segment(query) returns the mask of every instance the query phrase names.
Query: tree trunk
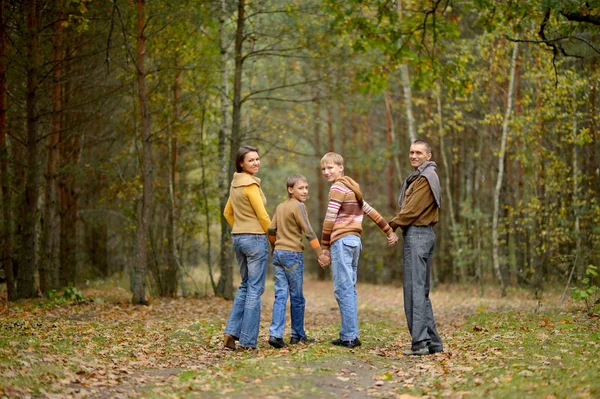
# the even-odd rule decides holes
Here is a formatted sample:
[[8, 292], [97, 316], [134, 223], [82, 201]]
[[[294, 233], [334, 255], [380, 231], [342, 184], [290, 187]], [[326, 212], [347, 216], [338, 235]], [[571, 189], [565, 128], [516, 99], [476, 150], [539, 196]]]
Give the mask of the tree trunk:
[[169, 138], [170, 160], [168, 174], [168, 182], [167, 224], [166, 228], [167, 234], [167, 267], [165, 271], [164, 284], [162, 295], [172, 297], [177, 297], [177, 290], [179, 266], [179, 257], [177, 252], [176, 237], [176, 228], [178, 217], [178, 201], [179, 174], [177, 170], [178, 156], [178, 151], [177, 134], [172, 130], [180, 125], [177, 124], [181, 117], [179, 109], [179, 103], [181, 92], [181, 73], [179, 70], [176, 74], [173, 87], [173, 105], [174, 123], [170, 124], [169, 133]]
[[[325, 190], [324, 181], [320, 164], [320, 160], [322, 156], [320, 130], [320, 103], [316, 99], [313, 103], [313, 128], [315, 140], [315, 151], [317, 155], [316, 179], [317, 185], [317, 197], [318, 207], [317, 216], [318, 224], [316, 233], [320, 240], [324, 221], [326, 204], [325, 201]], [[323, 282], [325, 279], [325, 269], [321, 267], [316, 263], [318, 280]]]
[[37, 68], [39, 56], [38, 37], [39, 20], [36, 0], [31, 0], [28, 4], [29, 8], [27, 25], [29, 35], [28, 52], [26, 101], [27, 117], [27, 168], [25, 178], [24, 201], [22, 205], [24, 210], [23, 231], [19, 254], [19, 272], [17, 276], [17, 298], [33, 298], [37, 294], [35, 284], [36, 260], [36, 225], [38, 213], [37, 211], [39, 175], [38, 166], [39, 161], [38, 144], [37, 98], [38, 72]]
[[[448, 206], [445, 208], [449, 210], [451, 229], [451, 239], [454, 254], [458, 254], [458, 228], [454, 210], [454, 202], [450, 182], [451, 178], [450, 173], [450, 169], [446, 154], [444, 138], [445, 133], [441, 100], [441, 88], [439, 82], [438, 82], [435, 89], [436, 102], [437, 102], [438, 125], [440, 142], [440, 152], [444, 169], [444, 180], [446, 195], [448, 202]], [[466, 271], [463, 264], [458, 272], [461, 282], [466, 282]], [[452, 259], [451, 259], [453, 267], [457, 263]]]
[[[331, 152], [335, 151], [334, 140], [333, 119], [331, 105], [327, 105], [327, 116], [328, 138], [328, 151]], [[343, 153], [342, 156], [344, 155]]]
[[5, 26], [5, 17], [4, 13], [6, 4], [4, 0], [0, 0], [0, 107], [0, 191], [2, 219], [0, 226], [0, 264], [4, 271], [4, 276], [7, 286], [7, 298], [10, 302], [16, 299], [15, 284], [13, 271], [12, 252], [12, 213], [11, 211], [12, 199], [9, 182], [8, 163], [7, 126], [6, 114], [7, 102], [6, 70], [7, 68], [5, 60], [7, 45], [7, 40]]
[[145, 0], [137, 0], [137, 74], [139, 103], [141, 112], [142, 136], [142, 196], [138, 203], [136, 241], [136, 250], [132, 278], [133, 304], [148, 304], [145, 296], [146, 280], [145, 282], [148, 253], [148, 238], [150, 227], [152, 223], [153, 177], [153, 165], [152, 156], [150, 115], [147, 95], [145, 69], [145, 38], [144, 34], [145, 18]]
[[221, 124], [219, 132], [219, 159], [220, 171], [219, 176], [220, 220], [221, 227], [220, 268], [220, 277], [216, 288], [215, 295], [228, 299], [233, 299], [232, 239], [230, 232], [230, 227], [223, 214], [229, 192], [229, 183], [233, 172], [232, 163], [235, 158], [231, 158], [233, 144], [230, 142], [231, 147], [227, 147], [229, 127], [229, 100], [228, 96], [229, 90], [229, 69], [228, 67], [226, 23], [226, 0], [221, 0], [220, 38], [221, 58]]
[[[77, 231], [78, 209], [78, 200], [76, 174], [75, 170], [79, 162], [80, 138], [79, 133], [72, 129], [67, 128], [76, 124], [73, 113], [63, 112], [65, 128], [60, 136], [59, 153], [59, 162], [61, 171], [58, 184], [60, 203], [60, 224], [58, 281], [60, 288], [76, 283], [77, 275]], [[64, 109], [69, 109], [71, 100], [71, 92], [76, 90], [71, 88], [71, 84], [67, 79], [63, 93]], [[69, 76], [71, 67], [66, 63], [65, 68], [65, 75]], [[70, 49], [66, 48], [66, 54], [71, 53]], [[69, 134], [63, 133], [68, 130]]]
[[62, 39], [63, 26], [62, 21], [62, 2], [58, 6], [57, 21], [54, 25], [53, 48], [54, 80], [52, 90], [52, 112], [50, 124], [50, 133], [48, 139], [48, 149], [46, 173], [46, 186], [44, 204], [44, 211], [41, 240], [41, 249], [42, 257], [39, 268], [40, 286], [40, 292], [45, 293], [52, 289], [58, 289], [58, 242], [59, 238], [58, 219], [58, 190], [57, 183], [58, 147], [62, 126], [61, 122], [62, 102]]
[[504, 169], [504, 162], [510, 117], [512, 112], [512, 106], [515, 81], [515, 75], [518, 53], [518, 42], [515, 42], [511, 62], [509, 86], [507, 96], [507, 103], [502, 132], [502, 136], [499, 155], [498, 156], [498, 173], [497, 180], [494, 192], [494, 202], [492, 226], [493, 265], [496, 276], [499, 280], [502, 292], [502, 296], [506, 296], [506, 287], [500, 267], [499, 252], [499, 244], [498, 231], [500, 200], [500, 194], [502, 186], [502, 182]]

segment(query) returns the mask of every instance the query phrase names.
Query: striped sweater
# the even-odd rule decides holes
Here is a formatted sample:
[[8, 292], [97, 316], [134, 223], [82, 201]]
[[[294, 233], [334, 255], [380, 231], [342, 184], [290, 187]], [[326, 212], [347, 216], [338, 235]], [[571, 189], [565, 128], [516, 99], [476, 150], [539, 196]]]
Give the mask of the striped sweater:
[[347, 176], [343, 176], [335, 181], [329, 192], [329, 200], [326, 214], [323, 226], [322, 238], [321, 242], [323, 249], [329, 249], [330, 245], [338, 239], [351, 234], [361, 237], [363, 216], [365, 214], [386, 234], [392, 229], [376, 210], [363, 200], [359, 185], [353, 180]]

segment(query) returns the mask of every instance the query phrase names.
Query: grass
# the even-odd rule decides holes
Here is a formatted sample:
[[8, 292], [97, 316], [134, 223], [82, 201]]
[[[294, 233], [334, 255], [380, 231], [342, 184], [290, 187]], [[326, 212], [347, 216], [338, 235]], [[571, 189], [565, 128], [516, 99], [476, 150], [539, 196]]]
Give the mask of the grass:
[[328, 342], [338, 335], [339, 315], [329, 283], [307, 282], [305, 289], [307, 300], [306, 326], [309, 335], [317, 339], [317, 343], [276, 350], [266, 345], [272, 302], [272, 287], [264, 295], [259, 350], [254, 352], [230, 352], [221, 349], [223, 329], [232, 303], [215, 298], [154, 299], [150, 307], [133, 307], [121, 294], [93, 287], [84, 292], [87, 298], [100, 297], [104, 301], [54, 304], [39, 300], [20, 302], [0, 313], [0, 397], [34, 397], [137, 396], [151, 398], [182, 397], [276, 398], [399, 397], [404, 394], [419, 397], [511, 398], [518, 397], [547, 398], [600, 398], [600, 328], [597, 314], [587, 315], [579, 304], [556, 306], [558, 298], [549, 296], [541, 304], [524, 293], [514, 293], [511, 298], [501, 298], [492, 292], [485, 298], [475, 297], [460, 287], [447, 287], [432, 294], [438, 328], [445, 344], [445, 353], [421, 357], [404, 357], [402, 352], [410, 343], [403, 315], [400, 289], [389, 286], [359, 285], [359, 315], [362, 346], [351, 350], [333, 346]]

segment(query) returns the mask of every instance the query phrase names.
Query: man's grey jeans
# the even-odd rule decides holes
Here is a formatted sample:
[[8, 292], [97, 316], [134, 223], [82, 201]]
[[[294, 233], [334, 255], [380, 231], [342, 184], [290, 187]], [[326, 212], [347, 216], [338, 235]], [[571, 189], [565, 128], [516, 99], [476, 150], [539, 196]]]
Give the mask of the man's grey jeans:
[[441, 339], [437, 332], [431, 302], [429, 298], [431, 268], [436, 238], [432, 226], [410, 226], [402, 232], [404, 238], [403, 257], [403, 283], [404, 305], [408, 326], [412, 339], [411, 350], [419, 350], [428, 345], [430, 352], [443, 350]]

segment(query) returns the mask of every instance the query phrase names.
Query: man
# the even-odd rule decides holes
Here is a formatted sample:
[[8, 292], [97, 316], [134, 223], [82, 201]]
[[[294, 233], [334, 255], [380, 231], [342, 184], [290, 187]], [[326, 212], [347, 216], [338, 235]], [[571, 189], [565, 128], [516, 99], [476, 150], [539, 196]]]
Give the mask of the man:
[[408, 326], [412, 339], [411, 349], [404, 352], [405, 355], [424, 355], [438, 353], [443, 351], [442, 341], [437, 332], [431, 303], [429, 298], [431, 267], [436, 238], [433, 229], [438, 220], [439, 209], [441, 204], [441, 189], [436, 169], [436, 163], [431, 161], [432, 154], [430, 145], [422, 140], [415, 140], [410, 147], [410, 162], [414, 170], [404, 181], [401, 188], [398, 202], [401, 210], [389, 224], [395, 230], [400, 226], [403, 231], [404, 242], [403, 253], [403, 283], [404, 305]]

